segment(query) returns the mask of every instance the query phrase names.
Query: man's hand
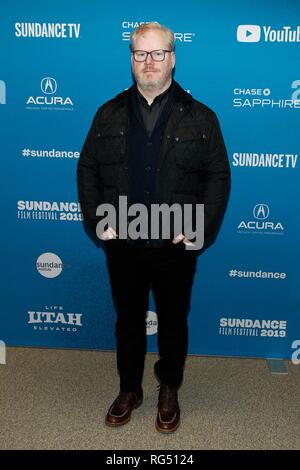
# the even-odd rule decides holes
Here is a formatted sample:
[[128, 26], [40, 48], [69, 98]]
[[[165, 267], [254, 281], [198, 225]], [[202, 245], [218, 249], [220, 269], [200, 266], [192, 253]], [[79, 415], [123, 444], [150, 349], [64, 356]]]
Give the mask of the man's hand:
[[189, 245], [194, 246], [194, 243], [193, 243], [186, 238], [183, 234], [179, 234], [178, 236], [174, 238], [172, 242], [175, 244], [176, 244], [183, 241], [183, 242], [185, 245]]
[[[101, 238], [101, 240], [105, 241], [117, 238], [118, 236], [114, 229], [110, 227], [104, 232], [103, 232], [100, 238]], [[172, 242], [175, 244], [182, 242], [187, 245], [191, 245], [194, 246], [194, 244], [187, 239], [183, 234], [181, 234], [174, 238]]]
[[100, 238], [104, 241], [110, 240], [118, 237], [117, 233], [115, 231], [113, 228], [109, 227], [106, 231], [103, 232]]

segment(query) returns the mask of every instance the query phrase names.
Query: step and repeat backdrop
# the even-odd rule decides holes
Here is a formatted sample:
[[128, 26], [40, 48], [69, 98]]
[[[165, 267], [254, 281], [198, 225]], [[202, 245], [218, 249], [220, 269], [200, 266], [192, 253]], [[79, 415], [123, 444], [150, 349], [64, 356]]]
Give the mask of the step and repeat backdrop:
[[[76, 169], [80, 151], [96, 110], [103, 103], [131, 85], [129, 36], [140, 23], [158, 21], [174, 30], [176, 38], [176, 80], [194, 97], [212, 108], [218, 114], [227, 147], [232, 171], [232, 188], [228, 209], [216, 243], [199, 257], [190, 310], [190, 354], [278, 358], [290, 358], [300, 344], [299, 234], [300, 206], [299, 164], [300, 141], [300, 25], [300, 2], [296, 0], [251, 2], [193, 0], [185, 2], [161, 1], [144, 2], [128, 1], [103, 2], [98, 0], [28, 1], [15, 0], [2, 5], [0, 23], [0, 84], [2, 229], [1, 233], [2, 288], [0, 318], [0, 339], [8, 345], [115, 350], [114, 328], [115, 316], [104, 253], [85, 233], [76, 184]], [[147, 325], [149, 351], [156, 351], [157, 321], [154, 300], [150, 297]]]

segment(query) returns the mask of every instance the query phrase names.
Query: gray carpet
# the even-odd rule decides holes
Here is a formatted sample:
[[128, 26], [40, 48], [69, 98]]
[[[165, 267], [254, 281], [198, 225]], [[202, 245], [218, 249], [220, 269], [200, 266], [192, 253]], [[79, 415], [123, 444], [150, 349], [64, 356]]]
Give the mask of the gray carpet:
[[111, 429], [104, 425], [104, 418], [107, 410], [118, 391], [118, 377], [115, 370], [115, 354], [110, 352], [16, 348], [7, 348], [7, 365], [0, 365], [0, 404], [1, 408], [0, 425], [0, 449], [104, 449], [108, 450], [127, 449], [133, 450], [150, 449], [157, 450], [232, 449], [298, 449], [300, 442], [300, 425], [299, 400], [300, 380], [299, 367], [287, 362], [288, 375], [271, 375], [264, 360], [204, 357], [187, 357], [185, 380], [179, 393], [182, 416], [181, 425], [175, 434], [165, 435], [157, 432], [154, 425], [156, 416], [157, 382], [153, 375], [153, 364], [157, 357], [153, 354], [147, 354], [144, 382], [144, 404], [133, 413], [131, 421], [121, 428]]

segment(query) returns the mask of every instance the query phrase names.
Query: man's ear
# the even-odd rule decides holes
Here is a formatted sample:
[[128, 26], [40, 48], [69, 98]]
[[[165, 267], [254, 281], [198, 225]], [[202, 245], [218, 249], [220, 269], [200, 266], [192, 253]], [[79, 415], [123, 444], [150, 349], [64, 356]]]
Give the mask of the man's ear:
[[172, 68], [176, 67], [175, 66], [176, 60], [175, 53], [176, 52], [172, 51], [171, 56], [172, 64]]

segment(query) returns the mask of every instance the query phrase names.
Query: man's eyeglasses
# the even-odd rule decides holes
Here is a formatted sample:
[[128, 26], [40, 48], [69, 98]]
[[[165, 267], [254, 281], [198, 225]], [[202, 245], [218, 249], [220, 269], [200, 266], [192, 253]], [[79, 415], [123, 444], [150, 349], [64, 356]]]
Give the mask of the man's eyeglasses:
[[158, 61], [156, 62], [163, 61], [165, 58], [165, 53], [169, 53], [173, 51], [170, 50], [166, 50], [161, 49], [157, 50], [154, 50], [149, 52], [141, 50], [136, 50], [132, 51], [133, 56], [135, 61], [138, 62], [143, 62], [147, 60], [149, 53], [153, 61]]

